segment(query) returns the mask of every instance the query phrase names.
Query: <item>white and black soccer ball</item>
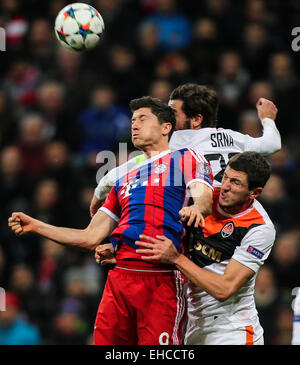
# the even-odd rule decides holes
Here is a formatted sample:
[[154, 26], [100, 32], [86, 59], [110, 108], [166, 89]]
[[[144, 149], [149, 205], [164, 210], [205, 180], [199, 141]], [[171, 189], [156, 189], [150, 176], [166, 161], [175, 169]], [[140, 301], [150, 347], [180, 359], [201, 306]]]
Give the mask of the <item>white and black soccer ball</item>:
[[98, 11], [93, 7], [84, 3], [73, 3], [64, 7], [58, 14], [55, 21], [55, 33], [59, 41], [64, 47], [74, 51], [90, 50], [96, 47], [100, 40], [105, 28], [103, 19]]

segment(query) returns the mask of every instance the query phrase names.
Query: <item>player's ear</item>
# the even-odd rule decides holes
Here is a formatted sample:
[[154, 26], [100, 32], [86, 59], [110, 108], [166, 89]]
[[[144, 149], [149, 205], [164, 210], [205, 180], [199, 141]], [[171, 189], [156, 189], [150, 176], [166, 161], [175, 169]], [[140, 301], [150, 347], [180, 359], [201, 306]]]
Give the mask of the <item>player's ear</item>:
[[201, 128], [203, 120], [203, 115], [201, 114], [196, 115], [198, 116], [193, 117], [190, 119], [191, 123], [191, 129], [192, 129], [196, 130]]
[[163, 136], [165, 136], [169, 134], [171, 132], [172, 128], [172, 124], [167, 122], [166, 122], [162, 124], [162, 132]]
[[262, 193], [263, 189], [262, 187], [257, 187], [259, 188], [256, 188], [251, 191], [250, 192], [249, 198], [251, 199], [255, 199]]

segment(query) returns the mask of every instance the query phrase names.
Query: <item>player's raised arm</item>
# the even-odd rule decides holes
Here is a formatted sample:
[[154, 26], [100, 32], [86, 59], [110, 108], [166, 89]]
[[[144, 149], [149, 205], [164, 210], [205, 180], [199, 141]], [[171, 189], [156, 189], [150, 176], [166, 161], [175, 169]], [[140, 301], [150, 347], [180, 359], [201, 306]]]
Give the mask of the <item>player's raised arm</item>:
[[54, 226], [33, 218], [21, 212], [12, 213], [12, 215], [8, 220], [8, 225], [15, 234], [19, 236], [29, 233], [35, 233], [64, 245], [75, 247], [86, 250], [93, 251], [101, 241], [111, 234], [111, 233], [116, 226], [116, 222], [106, 214], [100, 211], [98, 211], [96, 215], [95, 215], [86, 229], [74, 229]]
[[275, 153], [281, 149], [281, 137], [279, 132], [276, 126], [275, 121], [277, 114], [278, 110], [274, 103], [269, 100], [264, 98], [260, 98], [256, 105], [258, 116], [261, 121], [263, 128], [263, 136], [256, 138], [247, 136], [248, 140], [246, 142], [245, 147], [245, 151], [255, 151], [263, 155], [267, 155]]

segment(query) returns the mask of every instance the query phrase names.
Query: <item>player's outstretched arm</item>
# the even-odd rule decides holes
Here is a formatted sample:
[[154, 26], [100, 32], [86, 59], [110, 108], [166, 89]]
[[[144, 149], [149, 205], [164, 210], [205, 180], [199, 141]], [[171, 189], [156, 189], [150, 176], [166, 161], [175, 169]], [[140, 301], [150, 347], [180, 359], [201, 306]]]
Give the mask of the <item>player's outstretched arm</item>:
[[64, 245], [75, 247], [86, 250], [93, 251], [101, 241], [111, 234], [117, 223], [104, 212], [98, 211], [96, 215], [95, 215], [86, 229], [74, 229], [54, 226], [33, 218], [21, 212], [12, 213], [12, 215], [8, 220], [8, 224], [12, 231], [18, 236], [19, 236], [29, 233], [33, 233], [37, 234]]
[[281, 149], [281, 137], [279, 132], [276, 126], [275, 121], [277, 114], [278, 110], [274, 103], [269, 100], [264, 98], [260, 98], [256, 105], [258, 116], [261, 121], [263, 128], [263, 136], [255, 138], [248, 136], [245, 146], [245, 151], [255, 151], [264, 155], [269, 155], [275, 153]]
[[161, 262], [174, 265], [189, 279], [196, 285], [219, 301], [224, 301], [235, 293], [254, 275], [254, 271], [244, 265], [233, 259], [230, 260], [223, 275], [220, 275], [201, 268], [184, 255], [179, 253], [171, 240], [164, 236], [158, 236], [155, 238], [149, 236], [141, 235], [140, 238], [148, 242], [144, 242], [138, 241], [134, 243], [142, 248], [137, 249], [137, 253], [144, 254], [141, 258], [146, 261], [157, 260]]
[[100, 207], [101, 207], [105, 200], [101, 200], [95, 195], [94, 195], [90, 204], [90, 216], [93, 217], [97, 212]]

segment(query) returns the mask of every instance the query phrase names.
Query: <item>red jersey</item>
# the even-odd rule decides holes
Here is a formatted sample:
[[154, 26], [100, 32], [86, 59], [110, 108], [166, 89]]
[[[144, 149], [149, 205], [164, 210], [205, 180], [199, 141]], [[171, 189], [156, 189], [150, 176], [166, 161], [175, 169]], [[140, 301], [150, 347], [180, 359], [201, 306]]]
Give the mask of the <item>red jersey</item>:
[[132, 266], [140, 268], [152, 266], [157, 267], [166, 267], [166, 265], [155, 263], [150, 264], [141, 260], [141, 255], [136, 252], [135, 241], [140, 240], [139, 236], [143, 234], [151, 236], [164, 235], [172, 240], [178, 250], [181, 245], [181, 239], [184, 231], [179, 212], [190, 196], [187, 191], [187, 187], [194, 182], [198, 181], [212, 187], [213, 177], [210, 165], [204, 157], [190, 149], [185, 148], [174, 152], [165, 151], [154, 157], [147, 160], [139, 167], [118, 180], [112, 188], [104, 204], [100, 209], [117, 221], [119, 226], [112, 232], [110, 239], [116, 251], [117, 262], [121, 260], [135, 260]]

